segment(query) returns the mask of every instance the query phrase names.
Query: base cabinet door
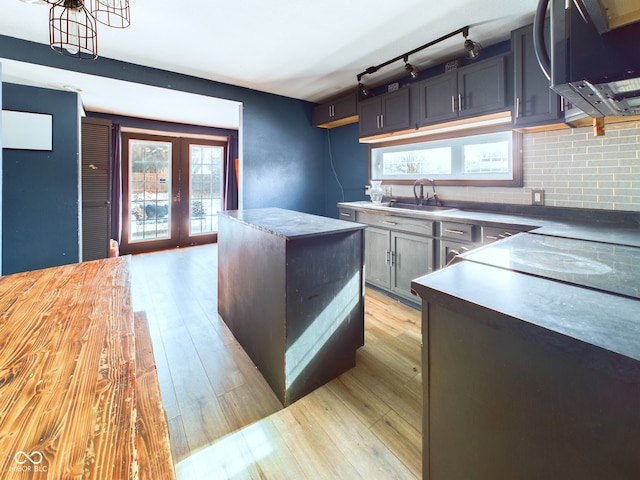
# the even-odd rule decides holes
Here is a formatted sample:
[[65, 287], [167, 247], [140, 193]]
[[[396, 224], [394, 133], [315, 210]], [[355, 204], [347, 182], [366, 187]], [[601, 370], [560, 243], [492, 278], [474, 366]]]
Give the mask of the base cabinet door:
[[391, 290], [393, 293], [408, 299], [418, 302], [419, 298], [411, 293], [411, 281], [417, 278], [425, 275], [433, 271], [434, 244], [433, 239], [411, 234], [391, 232], [392, 256], [391, 255], [392, 268], [392, 279]]
[[390, 231], [373, 227], [368, 227], [365, 231], [365, 277], [367, 282], [385, 289], [390, 289], [390, 280], [391, 276], [390, 267], [390, 259], [391, 255], [390, 246]]

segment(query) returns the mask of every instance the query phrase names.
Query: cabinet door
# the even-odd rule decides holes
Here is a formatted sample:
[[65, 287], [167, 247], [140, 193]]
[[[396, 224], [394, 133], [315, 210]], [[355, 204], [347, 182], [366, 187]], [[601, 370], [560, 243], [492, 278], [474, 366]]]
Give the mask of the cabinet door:
[[507, 105], [505, 55], [500, 55], [463, 68], [458, 71], [458, 104], [459, 116], [475, 116], [504, 110]]
[[430, 273], [433, 269], [434, 250], [433, 245], [433, 239], [425, 237], [409, 234], [391, 232], [392, 256], [392, 278], [391, 291], [396, 294], [419, 303], [419, 298], [411, 294], [410, 287], [412, 280]]
[[372, 227], [368, 227], [365, 231], [365, 278], [367, 282], [385, 289], [390, 289], [390, 268], [388, 259], [390, 258], [390, 231]]
[[355, 93], [351, 93], [341, 97], [332, 102], [333, 104], [333, 117], [337, 118], [337, 119], [349, 117], [357, 115], [357, 97]]
[[401, 89], [381, 96], [382, 117], [381, 121], [381, 125], [383, 132], [390, 132], [404, 130], [411, 128], [411, 120], [409, 100], [410, 88], [403, 88]]
[[512, 49], [514, 57], [514, 86], [515, 90], [514, 125], [519, 127], [537, 125], [556, 122], [560, 119], [562, 114], [560, 97], [550, 88], [549, 81], [543, 73], [537, 60], [533, 45], [533, 26], [530, 25], [512, 32]]
[[417, 111], [414, 113], [417, 126], [421, 126], [457, 118], [457, 74], [454, 72], [435, 77], [416, 84], [412, 88], [418, 100], [414, 104]]
[[368, 99], [359, 103], [359, 128], [360, 136], [364, 137], [381, 133], [380, 117], [382, 113], [382, 103], [380, 97], [376, 97], [374, 98]]
[[316, 106], [312, 109], [312, 122], [314, 126], [330, 128], [335, 126], [339, 126], [357, 121], [357, 98], [355, 92], [348, 94]]

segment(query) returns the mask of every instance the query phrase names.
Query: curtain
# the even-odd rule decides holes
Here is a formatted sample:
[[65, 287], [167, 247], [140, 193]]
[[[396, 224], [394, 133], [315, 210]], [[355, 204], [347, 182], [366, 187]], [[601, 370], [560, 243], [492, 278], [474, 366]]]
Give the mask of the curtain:
[[122, 239], [122, 197], [123, 193], [122, 160], [122, 152], [121, 125], [113, 123], [112, 127], [111, 151], [112, 155], [111, 182], [111, 236], [120, 246]]
[[236, 134], [233, 134], [228, 136], [227, 145], [227, 157], [225, 163], [224, 198], [224, 204], [223, 206], [225, 210], [236, 210], [238, 207], [238, 138]]

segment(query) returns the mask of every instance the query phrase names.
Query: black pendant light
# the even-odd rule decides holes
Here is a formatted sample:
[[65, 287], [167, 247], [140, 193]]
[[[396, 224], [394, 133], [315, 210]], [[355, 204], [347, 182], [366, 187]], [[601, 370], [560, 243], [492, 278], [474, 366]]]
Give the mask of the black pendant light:
[[52, 5], [50, 10], [49, 21], [50, 45], [53, 50], [64, 55], [80, 59], [94, 59], [98, 57], [97, 22], [110, 27], [119, 28], [127, 28], [130, 24], [130, 9], [129, 0], [36, 0], [29, 3], [40, 3], [44, 2]]
[[96, 20], [85, 6], [83, 0], [61, 0], [51, 6], [49, 20], [50, 45], [53, 50], [64, 55], [81, 59], [97, 59], [97, 29]]

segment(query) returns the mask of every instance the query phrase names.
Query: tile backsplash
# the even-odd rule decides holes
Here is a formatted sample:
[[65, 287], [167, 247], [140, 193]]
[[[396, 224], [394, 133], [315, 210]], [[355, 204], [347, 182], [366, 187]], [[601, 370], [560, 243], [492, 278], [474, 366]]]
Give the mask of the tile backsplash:
[[[438, 187], [438, 194], [444, 201], [448, 200], [531, 205], [531, 189], [544, 189], [544, 205], [550, 206], [629, 211], [640, 211], [640, 121], [606, 125], [605, 136], [595, 137], [591, 127], [585, 127], [524, 134], [523, 145], [523, 187], [514, 188], [466, 187]], [[395, 196], [413, 196], [411, 186], [392, 185], [392, 191]]]

